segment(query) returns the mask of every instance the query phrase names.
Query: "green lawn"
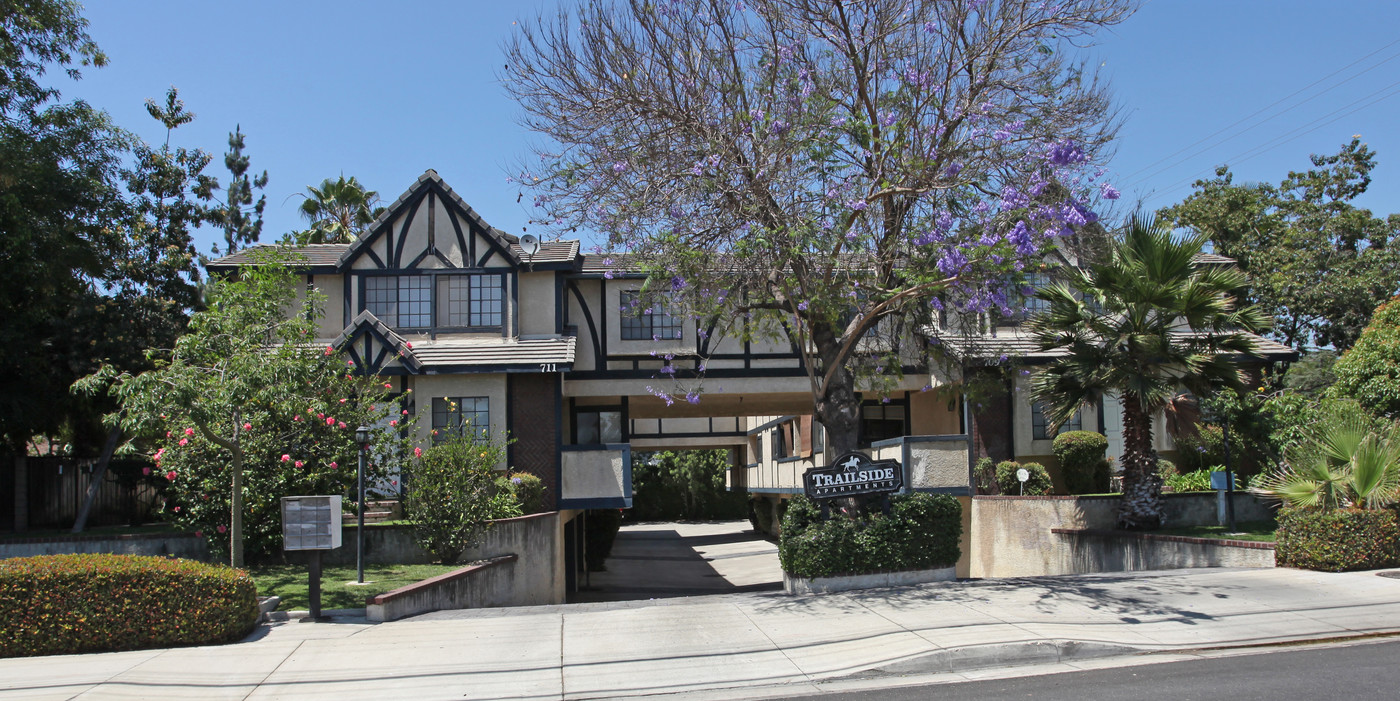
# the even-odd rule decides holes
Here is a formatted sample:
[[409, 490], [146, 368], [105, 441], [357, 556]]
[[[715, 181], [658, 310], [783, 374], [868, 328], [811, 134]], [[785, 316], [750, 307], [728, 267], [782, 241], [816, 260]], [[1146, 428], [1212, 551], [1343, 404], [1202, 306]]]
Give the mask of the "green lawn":
[[[365, 585], [346, 584], [355, 582], [357, 572], [354, 566], [322, 567], [321, 604], [323, 609], [351, 608], [363, 608], [367, 597], [383, 593], [456, 569], [461, 566], [427, 565], [388, 565], [384, 566], [365, 566]], [[308, 589], [308, 570], [305, 564], [254, 566], [248, 570], [255, 580], [259, 596], [275, 595], [283, 598], [278, 610], [304, 610], [309, 608]]]
[[1239, 534], [1226, 535], [1227, 528], [1223, 526], [1198, 526], [1161, 529], [1152, 533], [1163, 535], [1168, 535], [1263, 542], [1274, 542], [1276, 525], [1273, 521], [1237, 522], [1237, 530]]

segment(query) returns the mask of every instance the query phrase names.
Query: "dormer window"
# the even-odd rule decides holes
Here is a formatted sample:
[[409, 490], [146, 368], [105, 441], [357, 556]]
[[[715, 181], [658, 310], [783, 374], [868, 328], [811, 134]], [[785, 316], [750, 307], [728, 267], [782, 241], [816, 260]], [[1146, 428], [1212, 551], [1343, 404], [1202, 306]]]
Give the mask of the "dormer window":
[[502, 326], [504, 314], [504, 276], [500, 274], [476, 274], [434, 273], [417, 275], [365, 276], [364, 281], [365, 308], [391, 327], [403, 329], [429, 329], [496, 330]]

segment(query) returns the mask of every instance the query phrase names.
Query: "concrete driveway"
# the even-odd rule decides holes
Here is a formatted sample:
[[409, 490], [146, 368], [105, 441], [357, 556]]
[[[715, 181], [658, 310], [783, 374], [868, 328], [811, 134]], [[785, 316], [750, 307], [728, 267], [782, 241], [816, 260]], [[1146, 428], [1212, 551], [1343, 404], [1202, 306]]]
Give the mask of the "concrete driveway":
[[581, 591], [568, 597], [570, 602], [617, 601], [776, 590], [781, 589], [782, 579], [776, 544], [756, 534], [747, 521], [719, 522], [668, 522], [629, 524], [622, 526], [606, 564], [607, 571], [591, 573], [581, 584]]

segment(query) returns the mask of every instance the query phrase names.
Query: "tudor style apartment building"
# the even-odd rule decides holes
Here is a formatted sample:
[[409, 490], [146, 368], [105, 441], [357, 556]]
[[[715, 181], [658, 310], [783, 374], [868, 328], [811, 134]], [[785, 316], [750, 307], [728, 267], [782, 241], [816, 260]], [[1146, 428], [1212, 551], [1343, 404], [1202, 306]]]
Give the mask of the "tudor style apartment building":
[[[631, 506], [630, 450], [733, 448], [730, 489], [752, 493], [758, 508], [772, 508], [781, 498], [801, 492], [803, 470], [823, 463], [824, 437], [812, 418], [809, 386], [795, 349], [789, 345], [707, 335], [661, 306], [624, 312], [643, 280], [581, 251], [578, 241], [543, 242], [531, 253], [514, 237], [490, 226], [431, 169], [416, 180], [355, 243], [304, 246], [295, 250], [306, 262], [299, 270], [307, 289], [316, 289], [329, 300], [317, 339], [345, 351], [360, 370], [389, 378], [400, 392], [411, 389], [422, 443], [468, 422], [498, 439], [512, 438], [504, 464], [542, 477], [550, 506], [569, 518], [580, 510]], [[960, 398], [959, 378], [928, 368], [907, 375], [883, 400], [870, 397], [862, 408], [862, 441], [877, 459], [899, 458], [908, 488], [971, 496], [970, 465], [980, 456], [1052, 463], [1050, 434], [1038, 407], [1028, 402], [1027, 378], [1011, 372], [1003, 393], [971, 407]], [[1012, 357], [1029, 366], [1046, 360], [1013, 322], [1002, 322], [971, 336], [935, 324], [917, 330], [959, 354], [962, 374], [988, 372]], [[665, 404], [647, 389], [665, 381], [661, 369], [666, 362], [698, 364], [705, 356], [707, 394], [702, 402]], [[1077, 426], [1106, 433], [1114, 454], [1121, 438], [1112, 398], [1097, 406], [1085, 406]], [[229, 272], [254, 261], [252, 248], [210, 263], [210, 271]], [[1291, 350], [1260, 338], [1257, 343], [1259, 362], [1290, 358]], [[1229, 265], [1229, 259], [1206, 256], [1202, 265]], [[1164, 431], [1158, 431], [1160, 450], [1171, 450]]]

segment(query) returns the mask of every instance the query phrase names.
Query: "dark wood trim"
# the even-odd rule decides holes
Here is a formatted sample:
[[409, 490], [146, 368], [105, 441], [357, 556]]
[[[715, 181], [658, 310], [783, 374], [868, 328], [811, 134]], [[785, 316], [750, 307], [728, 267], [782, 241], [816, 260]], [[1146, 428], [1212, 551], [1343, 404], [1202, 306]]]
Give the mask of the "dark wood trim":
[[595, 352], [595, 369], [606, 369], [606, 357], [604, 353], [604, 346], [601, 344], [598, 331], [595, 325], [589, 308], [585, 301], [581, 292], [573, 280], [569, 280], [567, 284], [568, 288], [574, 295], [579, 304], [592, 340]]

